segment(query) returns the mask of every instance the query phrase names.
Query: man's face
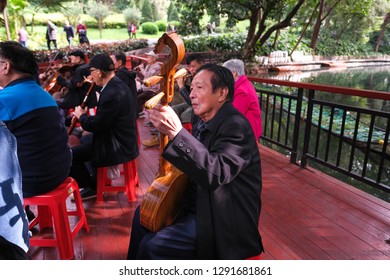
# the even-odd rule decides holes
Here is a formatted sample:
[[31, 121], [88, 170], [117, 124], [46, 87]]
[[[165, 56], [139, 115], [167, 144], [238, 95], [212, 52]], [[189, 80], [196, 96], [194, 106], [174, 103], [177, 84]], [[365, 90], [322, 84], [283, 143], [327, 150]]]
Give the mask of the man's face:
[[202, 64], [195, 60], [193, 60], [193, 62], [192, 60], [188, 66], [188, 71], [192, 74], [190, 75], [194, 76], [196, 72], [202, 65]]
[[212, 86], [211, 82], [212, 72], [206, 70], [202, 70], [201, 72], [197, 73], [193, 80], [191, 84], [191, 91], [190, 95], [192, 107], [195, 115], [199, 116], [203, 121], [207, 121], [213, 118], [226, 99], [226, 94], [223, 96], [222, 91], [224, 90], [218, 89], [214, 92], [212, 90]]
[[148, 55], [146, 56], [147, 60], [147, 64], [151, 64], [155, 63], [156, 59], [157, 60], [154, 56]]
[[10, 69], [10, 63], [6, 60], [2, 58], [0, 58], [0, 87], [4, 87], [8, 84], [7, 75]]
[[114, 63], [114, 65], [115, 69], [119, 69], [120, 65], [121, 66], [119, 61], [116, 60], [114, 55], [110, 56], [112, 60]]

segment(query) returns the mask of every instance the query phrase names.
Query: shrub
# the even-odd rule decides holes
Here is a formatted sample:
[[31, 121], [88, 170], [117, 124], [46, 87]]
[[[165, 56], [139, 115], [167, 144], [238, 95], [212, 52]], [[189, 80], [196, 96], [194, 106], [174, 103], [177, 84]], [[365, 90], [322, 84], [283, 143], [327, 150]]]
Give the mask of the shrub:
[[170, 25], [175, 27], [175, 29], [177, 29], [181, 26], [181, 22], [179, 21], [170, 21], [170, 23], [169, 21]]
[[127, 24], [124, 19], [123, 15], [119, 14], [112, 14], [114, 15], [110, 15], [103, 20], [104, 28], [113, 29], [127, 28]]
[[194, 52], [204, 52], [213, 50], [218, 52], [221, 51], [241, 51], [244, 45], [245, 41], [245, 36], [241, 34], [237, 34], [229, 33], [230, 34], [225, 34], [218, 36], [203, 36], [197, 37], [193, 39], [184, 39], [185, 46], [187, 51]]
[[158, 26], [155, 23], [151, 22], [146, 22], [141, 25], [141, 27], [142, 33], [146, 34], [150, 34], [155, 35], [153, 34], [158, 34], [159, 28], [158, 30]]
[[158, 31], [165, 32], [167, 29], [167, 22], [162, 20], [158, 21], [155, 22], [155, 23], [158, 27]]

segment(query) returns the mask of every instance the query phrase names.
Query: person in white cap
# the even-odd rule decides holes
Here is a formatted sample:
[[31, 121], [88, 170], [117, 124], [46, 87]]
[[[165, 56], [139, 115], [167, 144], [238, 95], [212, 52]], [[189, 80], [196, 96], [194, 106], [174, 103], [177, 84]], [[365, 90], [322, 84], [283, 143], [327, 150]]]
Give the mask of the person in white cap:
[[160, 85], [159, 83], [149, 86], [143, 85], [143, 80], [153, 76], [159, 75], [161, 71], [161, 64], [157, 61], [158, 55], [152, 51], [145, 53], [147, 60], [147, 65], [141, 64], [134, 69], [138, 71], [137, 76], [137, 93], [138, 113], [141, 113], [143, 110], [145, 102], [155, 95], [160, 91]]

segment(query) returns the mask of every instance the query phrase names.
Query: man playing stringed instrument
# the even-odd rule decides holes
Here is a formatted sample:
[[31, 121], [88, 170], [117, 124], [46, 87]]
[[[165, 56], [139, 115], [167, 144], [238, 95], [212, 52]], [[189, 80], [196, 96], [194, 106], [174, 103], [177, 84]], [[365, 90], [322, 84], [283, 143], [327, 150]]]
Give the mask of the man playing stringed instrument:
[[261, 207], [261, 195], [262, 185], [260, 156], [255, 138], [249, 122], [232, 104], [234, 92], [234, 80], [231, 72], [227, 68], [213, 64], [206, 64], [201, 67], [192, 81], [190, 97], [193, 111], [200, 119], [193, 129], [193, 135], [183, 128], [180, 120], [171, 107], [158, 104], [150, 112], [150, 119], [153, 124], [162, 134], [167, 136], [169, 140], [162, 153], [163, 157], [189, 177], [190, 181], [179, 213], [173, 223], [154, 232], [141, 225], [142, 219], [142, 208], [137, 208], [134, 216], [130, 244], [127, 259], [245, 259], [257, 256], [263, 252], [261, 237], [258, 230], [258, 224]]
[[[86, 58], [84, 52], [81, 50], [76, 50], [69, 53], [69, 59], [72, 66], [74, 72], [70, 80], [68, 80], [61, 75], [57, 77], [57, 83], [63, 87], [67, 88], [68, 90], [66, 94], [62, 96], [53, 96], [57, 101], [60, 108], [64, 109], [68, 109], [73, 108], [81, 104], [89, 88], [88, 84], [84, 82], [85, 78], [89, 76], [90, 72], [86, 64]], [[88, 107], [92, 108], [92, 107], [96, 106], [96, 97], [93, 93], [87, 100]]]

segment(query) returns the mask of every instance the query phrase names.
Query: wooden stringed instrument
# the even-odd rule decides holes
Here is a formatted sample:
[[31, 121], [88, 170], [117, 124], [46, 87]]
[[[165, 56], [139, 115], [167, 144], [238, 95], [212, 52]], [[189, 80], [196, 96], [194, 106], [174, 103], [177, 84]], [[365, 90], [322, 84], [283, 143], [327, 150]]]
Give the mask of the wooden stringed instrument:
[[[141, 224], [152, 232], [156, 232], [162, 228], [173, 223], [181, 207], [185, 191], [189, 180], [187, 176], [178, 169], [172, 165], [161, 156], [164, 148], [168, 142], [168, 136], [160, 133], [160, 150], [159, 171], [143, 198], [140, 208], [140, 220]], [[171, 53], [163, 63], [160, 75], [161, 79], [155, 79], [160, 81], [161, 89], [164, 93], [160, 93], [157, 97], [151, 100], [152, 105], [148, 106], [153, 107], [158, 102], [161, 97], [161, 105], [167, 105], [172, 100], [174, 93], [174, 80], [177, 67], [184, 57], [185, 51], [184, 44], [180, 37], [174, 32], [162, 34], [155, 47], [154, 52], [158, 53], [166, 46], [170, 47]]]

